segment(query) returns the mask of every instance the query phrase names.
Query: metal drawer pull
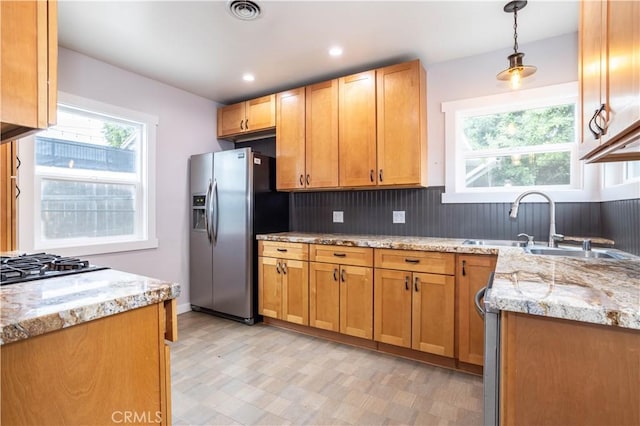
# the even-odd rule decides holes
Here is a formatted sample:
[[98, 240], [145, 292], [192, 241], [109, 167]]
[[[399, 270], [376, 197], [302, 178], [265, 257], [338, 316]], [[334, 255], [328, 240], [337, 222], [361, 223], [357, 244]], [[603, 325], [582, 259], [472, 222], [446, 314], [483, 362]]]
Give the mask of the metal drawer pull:
[[416, 264], [420, 262], [420, 260], [418, 259], [411, 259], [405, 258], [405, 262], [408, 263]]
[[344, 253], [335, 253], [334, 251], [333, 256], [337, 257], [341, 257], [342, 258], [346, 257], [346, 254]]
[[405, 290], [409, 290], [409, 276], [406, 276], [405, 279]]
[[414, 287], [416, 293], [417, 291], [418, 293], [419, 289], [418, 285], [419, 279], [418, 277], [415, 277], [414, 282]]
[[343, 268], [341, 271], [341, 280], [342, 282], [346, 282], [345, 271]]
[[480, 301], [484, 298], [487, 288], [483, 286], [476, 294], [474, 298], [475, 306], [476, 309], [479, 315], [484, 318], [485, 314], [485, 310], [484, 310]]
[[338, 281], [337, 274], [338, 271], [336, 271], [338, 270], [334, 268], [333, 275], [334, 281]]
[[277, 251], [282, 252], [287, 252], [287, 249], [283, 248], [277, 248]]

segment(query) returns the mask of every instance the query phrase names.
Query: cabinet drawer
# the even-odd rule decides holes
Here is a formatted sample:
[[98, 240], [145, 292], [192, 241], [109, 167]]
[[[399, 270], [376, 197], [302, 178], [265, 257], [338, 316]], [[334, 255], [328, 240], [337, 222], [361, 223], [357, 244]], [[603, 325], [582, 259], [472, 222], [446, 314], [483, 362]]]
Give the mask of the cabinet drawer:
[[310, 247], [310, 257], [311, 261], [330, 263], [338, 263], [342, 265], [367, 266], [373, 266], [373, 249], [361, 247], [349, 247], [330, 245], [322, 245], [312, 244]]
[[387, 249], [376, 249], [374, 254], [375, 260], [375, 268], [381, 268], [440, 274], [453, 275], [455, 271], [455, 255], [451, 253], [446, 253], [422, 251], [401, 250]]
[[294, 243], [284, 242], [264, 241], [260, 240], [258, 243], [258, 255], [260, 256], [298, 260], [308, 260], [308, 244], [304, 243]]

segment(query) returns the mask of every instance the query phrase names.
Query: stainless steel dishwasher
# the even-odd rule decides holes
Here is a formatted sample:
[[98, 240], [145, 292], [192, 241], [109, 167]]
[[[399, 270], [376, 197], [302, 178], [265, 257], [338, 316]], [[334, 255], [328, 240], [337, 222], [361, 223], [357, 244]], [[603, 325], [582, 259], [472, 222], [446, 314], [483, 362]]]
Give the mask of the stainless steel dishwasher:
[[479, 290], [475, 297], [475, 304], [477, 312], [484, 318], [484, 357], [483, 380], [484, 418], [484, 426], [497, 426], [499, 423], [499, 411], [500, 357], [500, 310], [492, 309], [484, 299], [489, 296], [493, 285], [494, 274], [491, 273], [486, 287]]

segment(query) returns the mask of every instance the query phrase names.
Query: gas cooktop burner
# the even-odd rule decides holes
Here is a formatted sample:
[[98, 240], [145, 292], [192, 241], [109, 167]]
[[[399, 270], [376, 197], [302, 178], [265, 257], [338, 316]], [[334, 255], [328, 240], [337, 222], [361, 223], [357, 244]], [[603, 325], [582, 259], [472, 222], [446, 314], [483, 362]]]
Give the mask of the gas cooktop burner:
[[63, 257], [51, 254], [43, 253], [37, 253], [35, 254], [25, 254], [12, 257], [0, 256], [0, 285], [17, 283], [72, 274], [100, 270], [109, 268], [92, 265], [86, 260], [70, 257]]

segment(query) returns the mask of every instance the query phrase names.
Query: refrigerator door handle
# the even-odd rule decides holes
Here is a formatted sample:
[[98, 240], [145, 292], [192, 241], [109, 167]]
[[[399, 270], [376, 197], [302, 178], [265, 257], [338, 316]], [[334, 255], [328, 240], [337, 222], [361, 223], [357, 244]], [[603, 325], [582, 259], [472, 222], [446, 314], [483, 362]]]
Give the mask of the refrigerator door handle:
[[218, 180], [214, 179], [213, 184], [212, 196], [213, 206], [212, 210], [213, 212], [213, 221], [212, 225], [213, 235], [213, 243], [215, 244], [217, 241], [218, 227], [219, 215], [218, 198], [217, 181]]
[[210, 217], [211, 213], [211, 205], [212, 183], [210, 179], [207, 191], [205, 195], [205, 212], [204, 216], [205, 224], [205, 228], [209, 242], [212, 243], [211, 226], [211, 221]]

